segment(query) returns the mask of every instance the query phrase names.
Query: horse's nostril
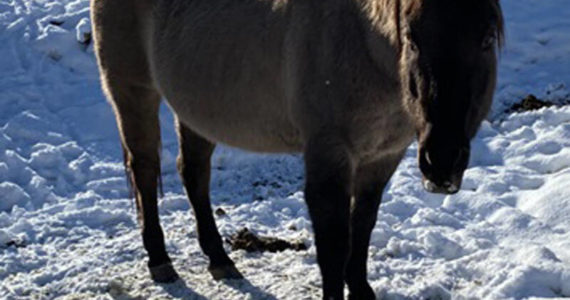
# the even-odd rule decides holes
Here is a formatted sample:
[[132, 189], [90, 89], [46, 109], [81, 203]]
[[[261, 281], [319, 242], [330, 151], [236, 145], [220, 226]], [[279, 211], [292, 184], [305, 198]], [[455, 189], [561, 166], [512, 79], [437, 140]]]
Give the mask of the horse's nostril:
[[425, 158], [427, 162], [429, 165], [433, 165], [433, 164], [428, 151], [426, 151], [425, 154]]
[[455, 184], [451, 184], [448, 188], [447, 186], [447, 191], [450, 193], [455, 193], [459, 191], [459, 187]]
[[444, 181], [443, 183], [443, 187], [447, 189], [447, 188], [451, 187], [452, 183], [449, 181]]
[[431, 181], [429, 180], [425, 180], [423, 183], [426, 190], [430, 192], [435, 192], [437, 190], [437, 186]]

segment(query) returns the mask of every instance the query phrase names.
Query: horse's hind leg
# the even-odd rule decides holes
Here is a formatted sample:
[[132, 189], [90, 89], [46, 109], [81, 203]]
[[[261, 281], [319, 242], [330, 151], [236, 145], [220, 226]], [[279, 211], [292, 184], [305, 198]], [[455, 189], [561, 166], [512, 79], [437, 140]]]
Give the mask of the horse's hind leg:
[[109, 0], [91, 1], [91, 16], [93, 27], [94, 46], [98, 61], [103, 88], [109, 101], [113, 105], [125, 153], [125, 163], [130, 173], [137, 203], [139, 218], [141, 222], [143, 243], [149, 257], [148, 265], [153, 279], [159, 282], [170, 282], [176, 280], [178, 276], [172, 267], [165, 249], [163, 233], [159, 223], [157, 200], [157, 181], [160, 171], [159, 151], [160, 143], [159, 112], [160, 96], [154, 86], [143, 45], [144, 45], [139, 15], [148, 1], [123, 0], [119, 1]]
[[148, 266], [153, 280], [159, 282], [171, 282], [176, 280], [178, 276], [172, 267], [170, 259], [165, 249], [164, 236], [159, 221], [157, 202], [157, 182], [160, 175], [160, 161], [159, 157], [160, 145], [160, 133], [158, 112], [160, 100], [160, 95], [153, 90], [141, 87], [135, 87], [117, 80], [108, 83], [107, 90], [111, 96], [121, 135], [125, 156], [125, 164], [130, 173], [131, 183], [134, 188], [140, 224], [142, 228], [143, 245], [149, 256]]
[[210, 159], [214, 149], [215, 145], [195, 133], [189, 128], [178, 122], [177, 127], [179, 136], [180, 152], [178, 159], [178, 168], [188, 196], [194, 210], [197, 228], [199, 243], [204, 253], [209, 257], [210, 261], [209, 271], [216, 280], [225, 278], [232, 279], [242, 278], [242, 276], [224, 250], [221, 237], [216, 226], [211, 207], [209, 195], [210, 174], [211, 170]]

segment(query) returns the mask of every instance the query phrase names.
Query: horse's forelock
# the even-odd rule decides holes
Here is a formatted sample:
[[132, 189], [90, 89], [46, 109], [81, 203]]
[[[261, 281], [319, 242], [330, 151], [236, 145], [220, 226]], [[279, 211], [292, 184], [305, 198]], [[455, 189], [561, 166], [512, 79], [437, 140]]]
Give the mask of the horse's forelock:
[[[401, 39], [403, 23], [407, 20], [411, 19], [421, 13], [422, 7], [422, 0], [371, 0], [369, 1], [362, 1], [365, 5], [370, 17], [381, 27], [381, 31], [386, 34], [397, 48], [401, 48], [402, 43]], [[499, 0], [487, 0], [489, 1], [497, 19], [496, 27], [497, 47], [501, 50], [505, 43], [505, 36], [504, 19], [501, 6]]]
[[[497, 48], [502, 49], [505, 43], [505, 35], [504, 18], [500, 2], [499, 0], [486, 0], [490, 2], [490, 6], [493, 10], [493, 13], [496, 18], [496, 25], [495, 32], [497, 39]], [[398, 5], [402, 11], [402, 16], [408, 18], [412, 18], [419, 13], [421, 13], [422, 7], [422, 0], [394, 0], [399, 3], [402, 2], [404, 3]], [[482, 1], [480, 0], [473, 0], [476, 1]]]

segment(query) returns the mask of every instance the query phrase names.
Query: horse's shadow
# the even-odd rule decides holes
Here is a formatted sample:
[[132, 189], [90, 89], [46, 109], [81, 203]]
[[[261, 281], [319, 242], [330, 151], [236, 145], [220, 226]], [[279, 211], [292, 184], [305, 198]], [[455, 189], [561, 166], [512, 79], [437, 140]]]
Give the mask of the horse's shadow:
[[[252, 299], [277, 300], [275, 296], [262, 290], [258, 287], [253, 285], [248, 279], [245, 278], [240, 280], [223, 280], [224, 284], [231, 288], [239, 291], [245, 295], [250, 295]], [[164, 291], [169, 294], [172, 298], [188, 300], [208, 300], [208, 298], [198, 293], [188, 286], [183, 279], [181, 279], [171, 284], [160, 284]]]
[[224, 283], [228, 286], [243, 293], [244, 295], [246, 294], [250, 295], [252, 299], [276, 300], [278, 299], [273, 295], [262, 290], [258, 287], [254, 285], [246, 278], [239, 280], [226, 280]]
[[187, 286], [186, 281], [181, 278], [175, 282], [170, 284], [159, 284], [164, 290], [167, 293], [174, 299], [195, 300], [209, 300], [206, 297], [198, 293], [191, 288]]

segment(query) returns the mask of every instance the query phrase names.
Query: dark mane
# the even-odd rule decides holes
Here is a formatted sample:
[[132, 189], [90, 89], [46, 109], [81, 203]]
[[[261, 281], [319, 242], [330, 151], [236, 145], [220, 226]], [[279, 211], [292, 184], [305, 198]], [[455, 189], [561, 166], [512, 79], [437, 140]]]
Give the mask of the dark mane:
[[488, 0], [492, 3], [491, 4], [495, 10], [496, 15], [498, 19], [497, 20], [496, 37], [497, 35], [497, 46], [500, 50], [504, 47], [505, 41], [504, 21], [504, 17], [503, 15], [501, 6], [498, 0]]
[[[396, 12], [391, 12], [396, 16], [395, 24], [399, 26], [396, 26], [389, 27], [388, 29], [392, 30], [396, 29], [399, 36], [400, 34], [400, 22], [399, 17], [402, 16], [413, 19], [415, 14], [416, 15], [421, 12], [425, 1], [405, 0], [372, 0], [367, 3], [378, 3], [377, 6], [382, 6]], [[472, 20], [473, 22], [488, 21], [492, 21], [496, 22], [495, 34], [496, 38], [496, 45], [499, 50], [501, 50], [505, 43], [505, 37], [504, 18], [500, 2], [497, 0], [486, 0], [490, 2], [486, 6], [482, 0], [474, 0], [472, 2], [477, 4], [487, 16], [491, 15], [489, 20]], [[449, 6], [453, 3], [456, 5], [467, 5], [467, 1], [463, 3], [461, 2], [455, 2], [456, 0], [449, 0], [447, 1], [441, 1], [439, 9], [447, 13], [452, 13], [447, 11]], [[388, 21], [385, 25], [390, 24]]]

